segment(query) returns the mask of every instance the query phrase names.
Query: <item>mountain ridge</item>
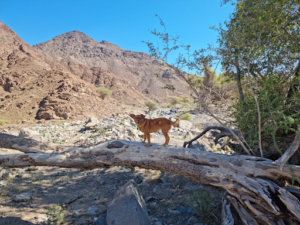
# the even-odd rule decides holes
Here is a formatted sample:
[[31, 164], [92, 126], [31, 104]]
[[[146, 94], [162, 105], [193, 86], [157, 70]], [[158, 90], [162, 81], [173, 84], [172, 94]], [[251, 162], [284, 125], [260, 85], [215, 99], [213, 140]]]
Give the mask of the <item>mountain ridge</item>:
[[[107, 41], [98, 42], [82, 32], [78, 31], [71, 31], [54, 37], [54, 38], [42, 43], [36, 44], [32, 47], [39, 49], [45, 54], [60, 60], [68, 60], [90, 67], [100, 67], [112, 72], [122, 80], [127, 82], [141, 92], [147, 95], [149, 94], [155, 96], [163, 98], [176, 95], [188, 95], [188, 89], [186, 83], [176, 75], [175, 71], [167, 66], [161, 66], [160, 62], [146, 53], [125, 50], [118, 46]], [[163, 88], [167, 84], [172, 85], [176, 88], [174, 92]], [[164, 78], [158, 78], [161, 74], [165, 74]]]
[[[92, 69], [80, 64], [65, 59], [63, 63], [58, 59], [49, 56], [37, 49], [24, 42], [16, 33], [0, 21], [0, 87], [0, 119], [13, 123], [26, 120], [31, 122], [37, 119], [85, 119], [91, 116], [102, 118], [111, 114], [119, 112], [121, 108], [118, 104], [118, 100], [127, 104], [133, 104], [142, 106], [148, 98], [138, 91], [133, 89], [130, 85], [124, 83], [117, 77], [104, 69]], [[95, 82], [105, 87], [109, 87], [114, 91], [113, 96], [102, 100], [100, 94], [96, 92], [96, 87]], [[85, 80], [78, 76], [78, 70], [84, 71], [85, 75]], [[94, 83], [88, 79], [95, 79]]]

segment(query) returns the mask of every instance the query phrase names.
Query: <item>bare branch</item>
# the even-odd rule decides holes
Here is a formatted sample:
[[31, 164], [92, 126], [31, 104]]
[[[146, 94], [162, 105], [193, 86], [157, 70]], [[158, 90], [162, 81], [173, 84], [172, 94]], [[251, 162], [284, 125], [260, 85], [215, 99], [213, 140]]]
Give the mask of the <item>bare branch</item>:
[[277, 160], [275, 162], [279, 165], [281, 170], [282, 170], [283, 167], [287, 162], [294, 154], [299, 148], [300, 146], [300, 136], [299, 138], [300, 130], [300, 125], [297, 125], [297, 130], [294, 141], [292, 143], [282, 156]]

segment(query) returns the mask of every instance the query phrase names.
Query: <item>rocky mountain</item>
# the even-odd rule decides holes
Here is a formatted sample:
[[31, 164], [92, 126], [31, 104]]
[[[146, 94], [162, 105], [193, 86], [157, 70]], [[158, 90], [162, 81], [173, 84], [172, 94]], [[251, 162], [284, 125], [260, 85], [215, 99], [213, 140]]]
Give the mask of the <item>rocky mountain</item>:
[[[46, 55], [39, 50], [30, 46], [26, 43], [6, 25], [0, 22], [0, 87], [0, 119], [9, 122], [16, 122], [25, 120], [32, 121], [36, 118], [39, 119], [75, 119], [86, 118], [92, 116], [103, 117], [118, 112], [121, 108], [118, 101], [122, 101], [128, 104], [133, 103], [143, 105], [145, 100], [149, 99], [129, 85], [125, 84], [118, 77], [104, 69], [98, 68], [90, 68], [72, 61], [64, 60], [62, 64], [61, 61]], [[110, 88], [115, 92], [112, 98], [101, 99], [100, 94], [96, 92], [96, 87], [93, 83]], [[83, 71], [85, 75], [83, 80], [78, 74]]]
[[[100, 67], [111, 72], [124, 82], [131, 85], [137, 90], [151, 98], [154, 96], [161, 97], [165, 97], [177, 95], [187, 95], [188, 92], [186, 83], [176, 76], [175, 71], [165, 66], [161, 66], [160, 62], [146, 53], [127, 51], [113, 44], [106, 41], [98, 42], [80, 31], [71, 31], [57, 36], [46, 42], [34, 45], [35, 48], [50, 56], [59, 60], [66, 66], [66, 60], [83, 65], [89, 68], [94, 67]], [[86, 73], [86, 71], [77, 70], [73, 73], [85, 80], [93, 80], [84, 77], [92, 77]], [[162, 88], [167, 84], [172, 84], [176, 88], [174, 92]], [[164, 74], [164, 78], [158, 78], [158, 75], [161, 75]]]

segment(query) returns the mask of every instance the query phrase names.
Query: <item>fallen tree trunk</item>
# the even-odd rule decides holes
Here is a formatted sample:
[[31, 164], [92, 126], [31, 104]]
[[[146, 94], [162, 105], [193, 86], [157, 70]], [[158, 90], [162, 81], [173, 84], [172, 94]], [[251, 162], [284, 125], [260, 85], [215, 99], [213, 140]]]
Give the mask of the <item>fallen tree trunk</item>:
[[68, 146], [56, 145], [39, 142], [33, 139], [20, 137], [19, 136], [15, 136], [3, 133], [0, 133], [0, 147], [3, 148], [17, 149], [25, 153], [50, 153], [59, 152], [68, 148], [70, 147]]
[[[230, 156], [180, 147], [168, 146], [164, 146], [153, 144], [149, 149], [142, 143], [127, 141], [110, 141], [112, 142], [103, 143], [94, 147], [87, 148], [75, 147], [64, 151], [60, 153], [44, 154], [38, 153], [32, 153], [8, 155], [0, 155], [0, 167], [7, 167], [48, 166], [54, 166], [70, 168], [80, 168], [91, 169], [112, 166], [125, 166], [132, 167], [137, 166], [143, 168], [161, 170], [178, 174], [191, 179], [197, 182], [222, 188], [227, 191], [229, 200], [242, 218], [245, 224], [295, 224], [300, 221], [300, 202], [295, 196], [282, 187], [278, 181], [294, 179], [299, 182], [300, 180], [300, 166], [284, 166], [280, 171], [280, 166], [271, 160], [266, 159], [259, 157], [242, 155]], [[4, 140], [0, 139], [1, 145], [23, 151], [24, 146], [14, 145], [11, 142], [7, 143], [8, 135]], [[37, 142], [35, 146], [41, 146]], [[225, 213], [230, 210], [224, 210]]]

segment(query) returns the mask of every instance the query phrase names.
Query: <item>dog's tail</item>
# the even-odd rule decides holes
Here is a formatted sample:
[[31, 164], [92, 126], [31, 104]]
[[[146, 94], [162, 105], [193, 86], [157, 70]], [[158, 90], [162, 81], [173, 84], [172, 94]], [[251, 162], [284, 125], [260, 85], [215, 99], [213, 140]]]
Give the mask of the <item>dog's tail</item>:
[[175, 119], [177, 120], [174, 122], [171, 121], [171, 125], [174, 127], [180, 126], [179, 125], [179, 119]]

